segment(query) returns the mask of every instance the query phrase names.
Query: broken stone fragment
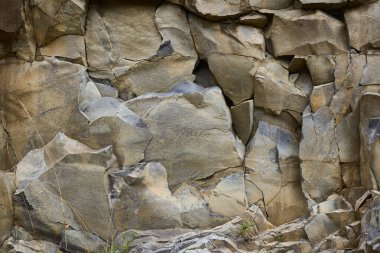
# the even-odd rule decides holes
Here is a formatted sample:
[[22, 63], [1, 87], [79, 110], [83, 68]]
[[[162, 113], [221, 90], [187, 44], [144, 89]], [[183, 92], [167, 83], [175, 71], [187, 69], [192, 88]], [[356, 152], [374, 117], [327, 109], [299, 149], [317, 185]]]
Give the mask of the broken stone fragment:
[[211, 22], [200, 18], [194, 15], [190, 15], [189, 18], [190, 27], [197, 51], [202, 59], [214, 53], [237, 55], [257, 58], [258, 59], [263, 59], [265, 50], [265, 41], [262, 30], [246, 25], [242, 25], [231, 23], [221, 23]]
[[0, 173], [0, 228], [1, 226], [0, 235], [0, 246], [4, 241], [4, 240], [8, 238], [11, 234], [14, 218], [13, 201], [12, 196], [14, 192], [14, 173]]
[[239, 23], [247, 25], [249, 25], [262, 29], [266, 26], [268, 22], [268, 18], [264, 15], [257, 12], [255, 12], [239, 17]]
[[308, 103], [307, 97], [302, 90], [298, 89], [289, 79], [289, 75], [288, 70], [284, 68], [281, 64], [275, 61], [266, 61], [257, 67], [256, 72], [252, 72], [254, 75], [254, 81], [253, 85], [254, 89], [254, 96], [255, 106], [262, 107], [271, 110], [277, 114], [286, 109], [298, 112], [303, 112]]
[[257, 60], [253, 58], [236, 55], [212, 54], [207, 59], [209, 67], [222, 89], [225, 95], [230, 98], [234, 105], [236, 105], [253, 97], [253, 78], [249, 73], [251, 69], [257, 65]]
[[330, 220], [326, 214], [316, 214], [318, 215], [313, 216], [311, 220], [305, 225], [305, 231], [308, 237], [308, 238], [312, 245], [315, 245], [331, 234], [337, 231], [338, 231], [338, 227]]
[[344, 53], [348, 51], [345, 29], [344, 23], [321, 11], [314, 11], [293, 10], [289, 11], [275, 12], [272, 23], [266, 35], [269, 45], [275, 57], [290, 55], [315, 55], [338, 54]]
[[44, 47], [39, 48], [41, 56], [50, 56], [58, 58], [83, 65], [87, 67], [86, 57], [84, 37], [76, 35], [66, 35], [68, 36], [63, 36], [53, 41]]
[[333, 57], [328, 55], [329, 56], [321, 55], [323, 56], [318, 56], [312, 55], [314, 56], [310, 56], [306, 57], [306, 63], [312, 78], [314, 86], [334, 82], [335, 80], [334, 74], [335, 70], [335, 62], [333, 61]]
[[249, 100], [237, 105], [230, 108], [233, 126], [238, 136], [242, 142], [246, 145], [250, 138], [252, 133], [253, 127], [253, 116], [254, 104], [253, 100]]
[[328, 83], [326, 84], [313, 87], [313, 91], [310, 97], [310, 105], [313, 112], [315, 112], [319, 109], [323, 107], [329, 107], [335, 92], [335, 88], [334, 83]]

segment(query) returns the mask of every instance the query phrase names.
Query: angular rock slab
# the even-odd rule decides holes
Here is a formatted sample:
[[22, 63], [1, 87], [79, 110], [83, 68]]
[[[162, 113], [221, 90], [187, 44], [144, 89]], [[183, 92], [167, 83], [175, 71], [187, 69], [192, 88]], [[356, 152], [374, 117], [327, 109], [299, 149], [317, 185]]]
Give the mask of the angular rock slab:
[[113, 208], [114, 212], [114, 220], [116, 228], [121, 232], [128, 228], [151, 229], [164, 229], [181, 227], [182, 223], [181, 218], [181, 209], [179, 204], [168, 188], [167, 173], [165, 168], [161, 163], [153, 162], [152, 163], [140, 164], [112, 174], [114, 185], [113, 191], [117, 194]]
[[380, 2], [374, 1], [373, 3], [369, 3], [356, 8], [347, 9], [344, 14], [345, 21], [347, 25], [350, 46], [358, 50], [363, 50], [366, 45], [371, 46], [376, 48], [380, 48], [380, 26], [378, 21], [380, 17]]
[[61, 36], [68, 35], [84, 35], [88, 0], [71, 0], [69, 1], [60, 0], [56, 1], [32, 1], [31, 9], [37, 45], [41, 46], [47, 44]]
[[230, 108], [233, 125], [236, 132], [241, 141], [246, 145], [250, 138], [253, 130], [253, 116], [254, 104], [253, 100], [249, 100], [237, 105]]
[[40, 149], [30, 151], [18, 164], [16, 170], [16, 192], [14, 196], [16, 221], [29, 231], [36, 238], [45, 238], [59, 243], [61, 235], [67, 229], [82, 230], [97, 234], [106, 240], [113, 232], [113, 225], [111, 219], [111, 212], [108, 200], [108, 179], [105, 173], [115, 160], [110, 147], [99, 150], [94, 150], [59, 133], [53, 140]]
[[200, 18], [194, 15], [190, 15], [189, 20], [191, 32], [192, 33], [196, 48], [201, 58], [207, 58], [207, 56], [214, 53], [231, 54], [257, 58], [258, 59], [263, 59], [265, 51], [265, 40], [262, 31], [253, 27], [246, 25], [240, 25], [231, 23], [227, 24], [211, 22]]
[[298, 140], [294, 134], [289, 131], [260, 120], [255, 134], [248, 145], [245, 161], [245, 165], [247, 169], [246, 179], [253, 184], [262, 192], [269, 221], [275, 225], [279, 225], [290, 221], [306, 213], [307, 207], [300, 185], [300, 170], [298, 158]]
[[33, 63], [12, 59], [8, 59], [1, 64], [0, 71], [0, 79], [5, 82], [1, 89], [4, 95], [0, 100], [0, 104], [4, 108], [5, 114], [6, 128], [12, 143], [16, 157], [19, 159], [25, 156], [27, 152], [35, 148], [39, 148], [52, 139], [58, 132], [62, 131], [71, 136], [75, 136], [80, 139], [83, 127], [87, 127], [88, 123], [86, 119], [81, 115], [78, 109], [78, 95], [81, 85], [86, 84], [88, 79], [86, 71], [84, 67], [80, 65], [58, 60], [53, 58], [48, 58], [44, 61], [34, 61]]
[[0, 173], [0, 228], [1, 226], [0, 235], [0, 246], [11, 234], [14, 218], [13, 202], [12, 197], [14, 189], [14, 173]]
[[341, 54], [347, 52], [348, 50], [344, 23], [320, 11], [291, 10], [291, 11], [276, 12], [271, 25], [266, 35], [271, 46], [274, 56], [301, 55], [314, 55], [337, 54]]
[[168, 180], [170, 186], [180, 183], [187, 180], [204, 178], [224, 169], [241, 165], [245, 146], [232, 134], [232, 124], [229, 110], [225, 103], [221, 90], [217, 87], [203, 88], [192, 83], [188, 82], [176, 85], [170, 93], [154, 93], [141, 96], [126, 102], [126, 106], [140, 116], [146, 123], [153, 136], [145, 152], [145, 161], [160, 161], [168, 171]]
[[379, 220], [380, 212], [380, 196], [379, 192], [375, 192], [374, 197], [368, 209], [363, 217], [361, 221], [361, 225], [360, 242], [359, 248], [362, 249], [373, 250], [375, 253], [380, 247], [380, 243], [379, 238], [380, 232], [379, 228], [380, 228]]
[[279, 115], [283, 110], [289, 110], [297, 112], [302, 112], [307, 105], [308, 101], [306, 94], [295, 86], [289, 79], [289, 73], [280, 63], [273, 61], [265, 61], [257, 67], [256, 71], [253, 70], [251, 73], [254, 77], [254, 96], [255, 106], [262, 107], [270, 110]]
[[257, 65], [257, 60], [253, 58], [235, 55], [211, 54], [207, 59], [209, 66], [211, 71], [222, 88], [225, 95], [230, 98], [232, 102], [236, 105], [245, 101], [253, 97], [253, 78], [249, 73], [251, 69]]

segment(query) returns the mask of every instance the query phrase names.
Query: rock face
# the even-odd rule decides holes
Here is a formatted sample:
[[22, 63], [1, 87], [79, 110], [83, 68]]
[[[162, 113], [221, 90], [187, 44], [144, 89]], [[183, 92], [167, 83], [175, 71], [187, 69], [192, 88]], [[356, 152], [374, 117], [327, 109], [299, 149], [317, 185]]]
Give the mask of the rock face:
[[0, 0], [0, 253], [69, 252], [343, 252], [378, 252], [380, 248], [379, 234], [380, 142], [380, 25], [380, 0], [128, 0]]

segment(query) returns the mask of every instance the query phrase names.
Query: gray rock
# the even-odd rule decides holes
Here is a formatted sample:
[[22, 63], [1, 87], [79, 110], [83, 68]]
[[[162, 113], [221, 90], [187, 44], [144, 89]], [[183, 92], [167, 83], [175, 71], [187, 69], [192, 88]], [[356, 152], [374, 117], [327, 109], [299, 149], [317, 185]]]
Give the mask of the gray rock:
[[230, 108], [233, 126], [238, 136], [242, 142], [246, 145], [250, 138], [253, 130], [253, 115], [254, 105], [253, 100], [249, 100], [237, 105]]

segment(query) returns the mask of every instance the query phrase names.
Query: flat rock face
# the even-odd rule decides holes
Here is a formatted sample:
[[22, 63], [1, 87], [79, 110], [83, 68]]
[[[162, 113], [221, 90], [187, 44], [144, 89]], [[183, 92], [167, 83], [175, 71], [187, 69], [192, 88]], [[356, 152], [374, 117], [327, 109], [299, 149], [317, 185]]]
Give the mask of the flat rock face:
[[278, 12], [274, 15], [272, 23], [266, 35], [271, 46], [274, 56], [299, 55], [314, 55], [337, 54], [341, 54], [347, 52], [348, 48], [347, 43], [344, 23], [321, 11], [309, 11], [294, 10], [290, 11]]
[[[172, 92], [160, 94], [148, 94], [126, 102], [127, 107], [144, 119], [153, 136], [145, 152], [145, 161], [160, 161], [168, 171], [169, 185], [174, 185], [189, 179], [199, 179], [207, 177], [220, 170], [241, 165], [244, 149], [241, 142], [232, 134], [230, 113], [223, 99], [220, 88], [203, 88], [191, 83], [184, 83], [175, 87]], [[206, 152], [209, 148], [213, 148], [213, 153]], [[213, 158], [210, 164], [210, 154]], [[208, 143], [203, 146], [199, 143]], [[176, 138], [179, 134], [180, 138]]]
[[0, 243], [2, 243], [10, 236], [13, 224], [13, 206], [12, 197], [14, 189], [14, 173], [5, 173], [0, 175], [0, 224], [1, 228], [0, 233]]
[[43, 148], [31, 151], [18, 163], [16, 171], [16, 192], [14, 196], [15, 206], [15, 219], [24, 227], [33, 232], [35, 238], [45, 238], [59, 242], [68, 225], [75, 230], [89, 230], [105, 239], [112, 234], [113, 226], [111, 219], [111, 211], [107, 196], [108, 192], [107, 188], [108, 180], [105, 176], [106, 171], [114, 159], [110, 147], [100, 150], [94, 150], [67, 137], [63, 134], [59, 134]]
[[264, 59], [265, 41], [262, 30], [257, 29], [253, 27], [245, 25], [216, 23], [204, 20], [194, 15], [190, 15], [189, 18], [190, 26], [196, 48], [202, 59], [213, 53], [232, 54], [253, 57], [259, 59]]

